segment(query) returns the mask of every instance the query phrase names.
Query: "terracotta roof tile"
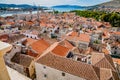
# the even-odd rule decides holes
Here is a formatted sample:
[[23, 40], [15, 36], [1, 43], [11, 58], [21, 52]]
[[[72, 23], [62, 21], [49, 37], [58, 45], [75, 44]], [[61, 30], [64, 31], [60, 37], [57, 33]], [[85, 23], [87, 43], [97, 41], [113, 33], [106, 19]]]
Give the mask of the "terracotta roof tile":
[[67, 40], [63, 40], [65, 41], [60, 42], [60, 45], [62, 45], [66, 47], [71, 50], [75, 47]]
[[28, 21], [26, 21], [26, 24], [33, 25], [35, 23]]
[[[92, 64], [97, 67], [110, 69], [114, 71], [115, 71], [115, 67], [112, 59], [110, 55], [108, 55], [101, 53], [96, 53], [92, 54]], [[98, 57], [99, 57], [99, 58], [98, 59]]]
[[106, 49], [102, 49], [102, 52], [106, 54], [109, 54], [109, 51]]
[[37, 40], [31, 38], [27, 38], [23, 43], [23, 44], [28, 45], [29, 45], [37, 41]]
[[120, 35], [120, 32], [113, 32], [115, 33], [113, 34]]
[[76, 32], [73, 32], [67, 36], [66, 37], [67, 41], [68, 40], [81, 41], [86, 42], [90, 42], [90, 36], [88, 34], [80, 33], [80, 34]]
[[40, 58], [38, 58], [40, 59], [36, 61], [39, 63], [45, 65], [58, 70], [63, 71], [70, 74], [81, 77], [82, 78], [89, 80], [99, 80], [99, 78], [96, 73], [92, 65], [87, 64], [80, 62], [74, 61], [70, 59], [65, 58], [57, 56], [51, 53], [49, 53], [44, 56]]
[[65, 56], [63, 57], [67, 56], [67, 55], [69, 51], [69, 49], [68, 48], [61, 45], [57, 45], [51, 52], [52, 52], [57, 55], [61, 56]]
[[43, 39], [41, 39], [35, 42], [30, 45], [31, 49], [34, 50], [39, 54], [40, 54], [47, 49], [50, 45], [50, 44]]
[[112, 71], [112, 73], [114, 80], [120, 80], [120, 79], [117, 72]]
[[[92, 61], [93, 66], [94, 65], [100, 61], [100, 60], [104, 58], [104, 54], [100, 53], [92, 53], [91, 59]], [[98, 57], [99, 57], [99, 58], [98, 59]]]
[[113, 62], [115, 62], [119, 64], [120, 66], [120, 59], [116, 58], [112, 58], [113, 60]]
[[6, 24], [12, 25], [16, 24], [13, 22], [7, 22]]
[[28, 50], [27, 53], [27, 55], [34, 57], [37, 57], [39, 55], [30, 50]]
[[74, 31], [70, 34], [68, 35], [71, 36], [75, 36], [73, 37], [78, 36], [78, 33]]
[[85, 42], [90, 42], [90, 36], [87, 34], [80, 34], [79, 36], [79, 40]]
[[101, 68], [100, 71], [100, 80], [108, 80], [112, 77], [111, 70], [109, 69]]

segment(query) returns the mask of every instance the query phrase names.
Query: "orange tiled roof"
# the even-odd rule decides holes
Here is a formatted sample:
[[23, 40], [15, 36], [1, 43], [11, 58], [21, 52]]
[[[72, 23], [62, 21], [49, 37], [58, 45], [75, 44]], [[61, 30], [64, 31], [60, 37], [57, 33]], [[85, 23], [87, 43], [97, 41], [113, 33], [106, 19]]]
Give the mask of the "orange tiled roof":
[[57, 56], [53, 54], [49, 53], [47, 54], [46, 55], [42, 57], [37, 60], [37, 63], [42, 64], [55, 69], [68, 73], [82, 78], [89, 80], [99, 80], [99, 78], [96, 72], [97, 71], [99, 71], [98, 68], [93, 67], [92, 65], [86, 64], [82, 62], [73, 61], [72, 59], [69, 59]]
[[30, 47], [34, 50], [39, 54], [40, 54], [47, 49], [50, 45], [50, 44], [43, 39], [41, 39], [31, 44]]
[[29, 56], [36, 57], [39, 55], [35, 53], [30, 50], [28, 50], [27, 53]]
[[87, 34], [80, 34], [78, 39], [81, 41], [86, 42], [90, 42], [90, 36]]
[[108, 50], [103, 48], [102, 51], [103, 53], [108, 54], [109, 54], [109, 51]]
[[[94, 53], [96, 54], [92, 54], [92, 64], [97, 67], [103, 68], [110, 69], [113, 71], [115, 71], [115, 67], [112, 59], [110, 55], [108, 55], [101, 53]], [[98, 57], [99, 57], [99, 58], [98, 59]]]
[[102, 24], [101, 22], [96, 22], [96, 24], [99, 28]]
[[113, 60], [113, 62], [115, 62], [119, 64], [120, 66], [120, 59], [116, 58], [112, 58]]
[[57, 45], [51, 52], [57, 55], [62, 56], [67, 56], [67, 55], [69, 51], [69, 49], [63, 46], [59, 45]]
[[33, 25], [33, 22], [28, 22], [30, 21], [26, 22], [26, 24]]
[[68, 36], [78, 36], [78, 33], [74, 31]]
[[100, 80], [111, 80], [109, 79], [114, 78], [114, 80], [119, 80], [119, 76], [118, 76], [117, 72], [111, 71], [110, 69], [100, 68]]
[[117, 35], [120, 35], [120, 32], [113, 32]]
[[37, 40], [31, 38], [27, 38], [25, 42], [24, 43], [25, 45], [29, 45], [37, 41]]
[[70, 39], [77, 41], [90, 42], [90, 36], [87, 34], [82, 33], [78, 34], [77, 32], [73, 32], [67, 36], [66, 37], [67, 40], [72, 40]]
[[5, 24], [13, 25], [15, 23], [13, 22], [8, 22]]
[[42, 22], [42, 23], [39, 24], [43, 27], [46, 27], [47, 25], [47, 24]]
[[109, 35], [108, 31], [104, 31], [103, 34], [103, 38], [109, 38], [109, 36], [108, 33]]
[[67, 40], [65, 40], [60, 43], [60, 44], [66, 47], [71, 50], [75, 47]]

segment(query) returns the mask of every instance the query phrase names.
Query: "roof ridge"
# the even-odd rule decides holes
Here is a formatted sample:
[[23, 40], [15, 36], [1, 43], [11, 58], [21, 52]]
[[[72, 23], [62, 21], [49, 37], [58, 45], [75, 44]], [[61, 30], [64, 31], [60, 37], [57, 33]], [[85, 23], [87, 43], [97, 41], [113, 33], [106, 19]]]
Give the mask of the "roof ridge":
[[[35, 61], [37, 61], [41, 57], [45, 56], [48, 53], [52, 51], [59, 44], [59, 42], [56, 42], [51, 45], [43, 53], [43, 54], [38, 56]], [[46, 54], [45, 54], [46, 53]]]
[[112, 59], [111, 59], [113, 64], [111, 64], [107, 57], [108, 56], [110, 55], [105, 55], [105, 56], [107, 60], [114, 69], [115, 69], [115, 67]]
[[[91, 66], [92, 68], [98, 78], [98, 80], [100, 79], [100, 75], [97, 75], [97, 74], [94, 68], [99, 68], [92, 65]], [[101, 69], [97, 69], [99, 70]]]
[[115, 72], [115, 69], [113, 67], [106, 58], [105, 57], [103, 58], [98, 62], [95, 64], [93, 65], [95, 65], [99, 64], [104, 58], [106, 60], [108, 64], [110, 64], [110, 65]]
[[[116, 70], [108, 60], [107, 58], [108, 65], [109, 63], [110, 65], [113, 69], [116, 73]], [[106, 58], [105, 57], [105, 59], [106, 59]]]

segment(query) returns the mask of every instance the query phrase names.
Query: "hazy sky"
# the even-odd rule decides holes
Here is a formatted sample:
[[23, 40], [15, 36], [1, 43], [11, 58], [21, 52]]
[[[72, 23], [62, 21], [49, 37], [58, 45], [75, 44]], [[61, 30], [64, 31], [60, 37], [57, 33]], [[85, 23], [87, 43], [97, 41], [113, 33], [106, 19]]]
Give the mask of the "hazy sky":
[[65, 4], [74, 5], [87, 6], [89, 6], [97, 4], [104, 2], [111, 1], [109, 0], [0, 0], [0, 3], [15, 4], [29, 4], [34, 5], [32, 4], [38, 5], [47, 6], [60, 5], [67, 5]]

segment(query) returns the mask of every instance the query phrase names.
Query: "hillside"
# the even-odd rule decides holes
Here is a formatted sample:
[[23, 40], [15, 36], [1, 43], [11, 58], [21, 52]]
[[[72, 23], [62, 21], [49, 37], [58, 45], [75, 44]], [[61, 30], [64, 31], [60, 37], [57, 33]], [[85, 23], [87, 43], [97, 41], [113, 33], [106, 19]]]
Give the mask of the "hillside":
[[0, 8], [11, 8], [9, 7], [17, 8], [15, 7], [20, 8], [26, 8], [33, 7], [31, 5], [23, 4], [19, 5], [13, 4], [4, 4], [0, 3]]
[[120, 8], [120, 0], [111, 0], [111, 1], [100, 4], [96, 5], [97, 7], [108, 8]]
[[[39, 6], [35, 6], [26, 4], [18, 4], [20, 5], [14, 4], [6, 4], [0, 3], [0, 8], [26, 8], [24, 9], [29, 8], [38, 8]], [[42, 8], [48, 8], [45, 6], [41, 6], [39, 7]]]

